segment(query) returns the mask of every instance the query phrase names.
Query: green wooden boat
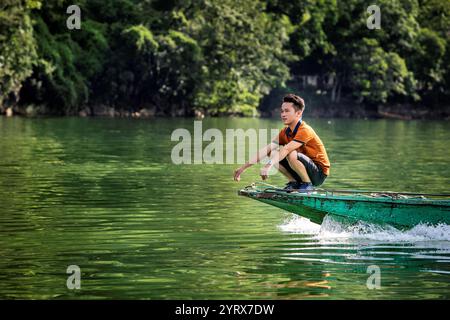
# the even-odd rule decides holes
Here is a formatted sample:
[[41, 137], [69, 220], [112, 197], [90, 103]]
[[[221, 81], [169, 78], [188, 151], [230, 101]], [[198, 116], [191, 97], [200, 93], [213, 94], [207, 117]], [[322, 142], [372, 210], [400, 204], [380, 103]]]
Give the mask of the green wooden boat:
[[260, 187], [254, 184], [239, 191], [238, 194], [269, 204], [309, 219], [314, 223], [321, 224], [326, 215], [331, 215], [335, 220], [352, 223], [363, 221], [379, 224], [388, 224], [400, 229], [407, 229], [419, 224], [435, 225], [440, 224], [450, 224], [450, 194], [424, 194], [344, 190], [331, 190], [317, 189], [308, 193], [290, 192], [271, 186]]

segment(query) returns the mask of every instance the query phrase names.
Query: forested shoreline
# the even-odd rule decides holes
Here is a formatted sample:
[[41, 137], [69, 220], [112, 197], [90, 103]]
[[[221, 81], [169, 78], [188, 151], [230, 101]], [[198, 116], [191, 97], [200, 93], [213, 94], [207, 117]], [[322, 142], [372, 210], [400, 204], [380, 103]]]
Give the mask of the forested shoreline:
[[[271, 115], [279, 103], [279, 99], [285, 92], [294, 92], [304, 96], [314, 115], [353, 117], [379, 116], [415, 118], [449, 118], [450, 93], [450, 0], [376, 0], [381, 12], [381, 29], [370, 29], [366, 26], [369, 15], [367, 9], [374, 1], [356, 0], [305, 0], [301, 1], [283, 0], [154, 0], [82, 0], [78, 1], [2, 0], [0, 4], [0, 114], [39, 115], [98, 115], [143, 117], [170, 116]], [[75, 3], [81, 10], [81, 29], [68, 29], [66, 21], [70, 16], [66, 9]]]

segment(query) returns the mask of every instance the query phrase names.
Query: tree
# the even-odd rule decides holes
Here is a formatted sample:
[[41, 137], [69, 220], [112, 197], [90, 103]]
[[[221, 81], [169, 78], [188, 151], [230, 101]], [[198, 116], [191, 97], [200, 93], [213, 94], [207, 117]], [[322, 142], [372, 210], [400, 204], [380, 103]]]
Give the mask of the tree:
[[405, 61], [396, 52], [385, 52], [378, 44], [376, 40], [372, 39], [363, 38], [361, 42], [354, 46], [354, 52], [350, 59], [353, 67], [350, 77], [351, 86], [354, 88], [354, 95], [359, 103], [366, 102], [372, 104], [383, 103], [387, 102], [388, 98], [394, 94], [401, 95], [413, 95], [415, 80], [412, 73], [408, 71]]
[[269, 93], [270, 89], [284, 84], [289, 77], [289, 70], [286, 63], [293, 59], [292, 53], [284, 47], [289, 39], [289, 33], [292, 28], [289, 20], [285, 15], [275, 16], [266, 12], [264, 3], [259, 1], [216, 0], [198, 2], [196, 13], [190, 15], [185, 29], [199, 44], [203, 51], [204, 62], [201, 86], [194, 101], [195, 108], [200, 109], [211, 114], [217, 114], [230, 112], [250, 115], [254, 114], [262, 96]]
[[75, 114], [83, 107], [103, 105], [132, 112], [149, 107], [164, 115], [188, 115], [198, 111], [212, 115], [230, 114], [255, 115], [262, 98], [272, 91], [282, 93], [291, 78], [295, 91], [300, 84], [295, 80], [311, 74], [322, 80], [311, 96], [320, 88], [320, 98], [337, 104], [341, 96], [366, 105], [399, 102], [413, 103], [421, 99], [423, 104], [433, 106], [450, 98], [450, 0], [379, 0], [376, 4], [381, 8], [381, 30], [369, 30], [366, 25], [370, 0], [301, 0], [169, 0], [80, 0], [76, 3], [82, 8], [82, 30], [68, 30], [66, 26], [66, 8], [73, 3], [69, 0], [40, 1], [36, 0], [3, 0], [0, 5], [0, 106], [36, 104], [45, 105], [47, 111], [56, 114]]
[[0, 108], [5, 104], [15, 105], [19, 100], [19, 92], [25, 79], [31, 75], [33, 67], [37, 59], [36, 44], [33, 34], [33, 30], [30, 17], [30, 11], [40, 7], [40, 1], [4, 0], [0, 5]]

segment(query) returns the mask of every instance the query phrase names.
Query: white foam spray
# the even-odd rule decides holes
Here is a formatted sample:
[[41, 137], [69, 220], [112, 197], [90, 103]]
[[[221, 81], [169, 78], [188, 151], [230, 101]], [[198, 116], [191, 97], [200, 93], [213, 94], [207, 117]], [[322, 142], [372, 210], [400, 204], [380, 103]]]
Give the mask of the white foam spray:
[[329, 216], [325, 217], [322, 225], [318, 225], [304, 218], [292, 213], [278, 228], [284, 232], [299, 234], [309, 235], [318, 240], [324, 240], [343, 241], [355, 239], [388, 242], [413, 242], [436, 241], [450, 241], [450, 225], [445, 224], [431, 225], [420, 224], [408, 230], [399, 230], [391, 226], [382, 226], [365, 222], [361, 222], [351, 225], [346, 225], [335, 220]]

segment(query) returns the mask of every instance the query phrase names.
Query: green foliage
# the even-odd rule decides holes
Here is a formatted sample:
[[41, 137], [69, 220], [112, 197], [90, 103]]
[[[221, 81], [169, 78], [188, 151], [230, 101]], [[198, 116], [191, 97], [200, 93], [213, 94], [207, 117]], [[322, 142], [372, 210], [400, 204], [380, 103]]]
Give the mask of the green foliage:
[[420, 101], [431, 105], [450, 99], [450, 0], [380, 0], [376, 3], [381, 9], [381, 30], [369, 30], [366, 26], [368, 14], [365, 9], [374, 2], [367, 0], [243, 0], [114, 0], [81, 0], [77, 2], [82, 11], [82, 30], [67, 30], [67, 7], [73, 3], [68, 0], [39, 1], [35, 0], [3, 0], [0, 5], [0, 106], [18, 103], [44, 104], [55, 114], [72, 114], [87, 106], [104, 105], [136, 111], [144, 107], [155, 107], [158, 114], [172, 115], [189, 114], [199, 111], [212, 115], [228, 114], [255, 115], [263, 97], [274, 91], [281, 92], [289, 79], [310, 75], [334, 80], [323, 91], [332, 103], [341, 95], [363, 104], [374, 105], [382, 103]]
[[131, 56], [137, 68], [132, 71], [133, 76], [134, 86], [138, 88], [139, 95], [138, 103], [143, 103], [151, 99], [157, 100], [160, 108], [165, 108], [168, 113], [173, 114], [176, 108], [182, 108], [186, 102], [192, 102], [192, 97], [200, 69], [199, 63], [201, 58], [201, 50], [196, 41], [187, 35], [181, 32], [169, 29], [166, 33], [155, 36], [146, 26], [140, 25], [127, 29], [124, 34], [130, 37], [129, 42], [131, 45]]
[[444, 74], [443, 61], [446, 49], [446, 41], [440, 37], [437, 32], [424, 28], [419, 31], [419, 33], [414, 44], [415, 49], [412, 56], [410, 58], [412, 69], [417, 78], [420, 82], [420, 88], [423, 90], [431, 90], [438, 84], [442, 83]]
[[[56, 37], [50, 33], [44, 21], [38, 19], [35, 24], [35, 28], [37, 36], [38, 50], [40, 58], [32, 78], [35, 78], [35, 83], [41, 82], [46, 84], [40, 88], [42, 91], [36, 88], [36, 93], [43, 98], [40, 102], [49, 104], [50, 108], [56, 113], [62, 113], [69, 112], [80, 104], [84, 103], [87, 98], [87, 87], [83, 75], [77, 71], [75, 64], [76, 57], [75, 53], [80, 50], [76, 43], [67, 35], [60, 35]], [[63, 107], [63, 110], [56, 109]]]
[[52, 113], [59, 114], [74, 114], [82, 107], [89, 102], [90, 92], [92, 85], [102, 70], [109, 46], [107, 36], [107, 25], [86, 18], [82, 24], [82, 31], [70, 31], [65, 26], [67, 16], [65, 12], [66, 1], [45, 3], [34, 19], [34, 27], [38, 56], [33, 73], [27, 81], [23, 94], [26, 98], [26, 102], [45, 104]]
[[133, 26], [125, 30], [123, 34], [130, 34], [133, 39], [132, 40], [139, 51], [144, 52], [148, 52], [155, 51], [158, 47], [158, 43], [154, 39], [154, 37], [151, 31], [141, 24], [137, 26]]
[[284, 16], [275, 17], [265, 12], [265, 7], [263, 3], [256, 1], [248, 1], [227, 0], [223, 1], [206, 1], [196, 4], [202, 7], [201, 14], [197, 14], [190, 20], [185, 28], [199, 43], [204, 55], [204, 62], [202, 79], [198, 93], [195, 98], [194, 103], [195, 107], [211, 114], [230, 113], [250, 113], [254, 114], [262, 96], [269, 93], [270, 89], [283, 84], [289, 77], [289, 69], [285, 63], [293, 59], [292, 55], [284, 46], [289, 39], [289, 32], [292, 28], [288, 18]]
[[4, 1], [0, 6], [0, 107], [5, 103], [15, 104], [19, 99], [19, 92], [24, 81], [31, 75], [33, 66], [37, 57], [35, 41], [28, 8], [38, 7], [40, 2], [36, 1], [32, 2], [28, 1], [24, 5], [23, 1], [13, 0]]
[[372, 39], [363, 38], [362, 41], [355, 46], [351, 61], [353, 68], [350, 78], [351, 84], [354, 89], [354, 95], [360, 103], [363, 102], [376, 103], [380, 102], [385, 103], [390, 96], [394, 94], [403, 95], [412, 94], [414, 91], [414, 79], [412, 73], [408, 71], [404, 60], [396, 52], [385, 52], [378, 44], [376, 40]]
[[[330, 32], [326, 29], [337, 22], [337, 11], [338, 9], [336, 0], [323, 0], [317, 1], [309, 0], [300, 2], [293, 2], [293, 7], [291, 10], [291, 17], [294, 21], [300, 17], [300, 19], [297, 23], [296, 28], [291, 41], [294, 52], [297, 54], [301, 61], [306, 61], [306, 63], [300, 63], [300, 70], [309, 70], [314, 72], [319, 70], [325, 56], [330, 55], [336, 55], [336, 50], [334, 45], [329, 38]], [[316, 62], [315, 70], [308, 58], [314, 55]]]
[[418, 21], [421, 27], [430, 29], [439, 33], [442, 38], [448, 37], [449, 35], [448, 33], [450, 29], [450, 0], [420, 0], [420, 13], [418, 16]]

